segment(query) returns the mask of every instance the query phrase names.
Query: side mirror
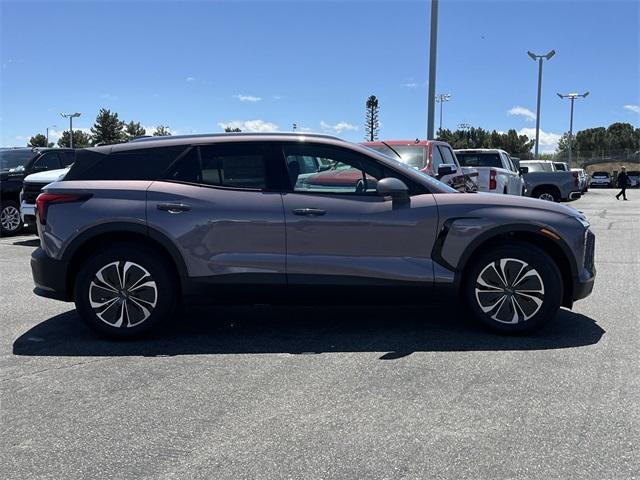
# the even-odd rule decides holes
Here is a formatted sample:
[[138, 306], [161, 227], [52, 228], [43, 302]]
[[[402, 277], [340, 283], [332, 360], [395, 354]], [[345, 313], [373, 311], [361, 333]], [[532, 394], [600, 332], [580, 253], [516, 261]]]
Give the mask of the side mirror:
[[519, 174], [522, 175], [527, 174], [529, 172], [529, 168], [527, 167], [519, 167]]
[[404, 182], [396, 178], [388, 177], [382, 179], [377, 182], [376, 189], [379, 196], [391, 196], [394, 207], [406, 204], [410, 202], [409, 190], [407, 186]]
[[454, 164], [442, 164], [440, 165], [439, 165], [437, 174], [439, 178], [440, 178], [446, 175], [450, 175], [456, 173], [457, 171], [457, 166]]

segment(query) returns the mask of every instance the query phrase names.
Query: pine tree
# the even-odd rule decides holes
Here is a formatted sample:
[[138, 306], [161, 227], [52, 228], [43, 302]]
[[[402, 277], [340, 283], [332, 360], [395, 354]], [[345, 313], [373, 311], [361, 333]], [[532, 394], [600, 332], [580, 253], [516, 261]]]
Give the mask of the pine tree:
[[[73, 130], [73, 148], [85, 148], [91, 145], [91, 137], [87, 134], [80, 130]], [[57, 143], [59, 147], [64, 148], [70, 148], [70, 138], [69, 131], [65, 130], [60, 138]]]
[[170, 136], [172, 135], [168, 126], [163, 125], [159, 125], [155, 130], [153, 134], [153, 136]]
[[34, 136], [31, 137], [28, 144], [27, 143], [27, 147], [53, 147], [54, 144], [50, 142], [47, 145], [47, 140], [46, 136], [40, 133], [39, 133]]
[[378, 100], [376, 96], [373, 95], [367, 98], [366, 105], [366, 120], [365, 129], [366, 135], [365, 139], [368, 141], [373, 141], [378, 139], [379, 129], [379, 104]]
[[146, 135], [146, 131], [139, 122], [130, 121], [125, 127], [124, 131], [127, 140], [131, 140], [137, 137], [140, 137]]
[[[104, 145], [122, 143], [125, 139], [124, 122], [118, 119], [118, 115], [115, 111], [113, 114], [110, 110], [101, 108], [96, 118], [96, 121], [91, 129], [93, 145]], [[74, 133], [74, 141], [75, 139], [75, 131]]]

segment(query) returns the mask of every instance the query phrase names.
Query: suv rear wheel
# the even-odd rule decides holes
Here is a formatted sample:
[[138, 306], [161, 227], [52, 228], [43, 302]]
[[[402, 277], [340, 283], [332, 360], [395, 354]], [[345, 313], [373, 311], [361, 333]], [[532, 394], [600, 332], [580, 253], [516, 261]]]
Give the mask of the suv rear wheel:
[[496, 332], [508, 334], [523, 334], [535, 331], [556, 315], [560, 307], [562, 296], [562, 283], [560, 273], [556, 265], [549, 261], [549, 256], [543, 251], [532, 245], [503, 244], [480, 256], [469, 269], [464, 290], [465, 299], [475, 316], [487, 327]]
[[102, 251], [85, 261], [77, 276], [74, 290], [76, 307], [81, 317], [91, 328], [109, 336], [120, 338], [132, 338], [142, 335], [169, 317], [174, 309], [177, 297], [170, 268], [162, 257], [152, 249], [126, 244], [121, 244]]
[[16, 235], [21, 230], [23, 226], [18, 204], [14, 201], [3, 201], [0, 206], [0, 233], [4, 236]]

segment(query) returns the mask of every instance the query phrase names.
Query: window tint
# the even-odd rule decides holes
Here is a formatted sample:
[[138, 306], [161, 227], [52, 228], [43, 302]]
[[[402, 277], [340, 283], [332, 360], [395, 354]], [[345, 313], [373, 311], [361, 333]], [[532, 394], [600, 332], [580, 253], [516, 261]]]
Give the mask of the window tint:
[[441, 151], [444, 161], [444, 163], [457, 165], [457, 163], [455, 159], [452, 151], [447, 147], [442, 145], [438, 147]]
[[40, 156], [34, 163], [33, 168], [39, 170], [49, 170], [62, 168], [61, 167], [60, 161], [57, 152], [47, 152]]
[[489, 167], [502, 168], [502, 163], [498, 153], [482, 153], [460, 152], [456, 154], [458, 160], [462, 166], [477, 167]]
[[266, 149], [260, 144], [222, 144], [206, 146], [193, 147], [172, 169], [165, 178], [172, 180], [216, 186], [262, 190], [266, 188]]
[[444, 163], [445, 163], [442, 157], [441, 153], [439, 149], [435, 144], [433, 147], [432, 145], [432, 157], [431, 155], [432, 167], [433, 172], [435, 175], [438, 171], [439, 166]]
[[71, 150], [67, 150], [60, 152], [60, 154], [62, 162], [62, 167], [66, 167], [72, 164], [75, 160], [75, 151]]
[[65, 176], [65, 180], [154, 180], [161, 177], [176, 159], [188, 148], [184, 146], [173, 146], [171, 147], [149, 148], [122, 150], [106, 154], [104, 149], [93, 151], [89, 149], [79, 150], [76, 155], [76, 160], [70, 172]]
[[[384, 177], [384, 168], [379, 165], [371, 159], [353, 152], [317, 145], [310, 145], [285, 145], [284, 150], [290, 182], [295, 192], [318, 192], [340, 194], [375, 194], [378, 180]], [[306, 156], [318, 159], [319, 168], [312, 172], [305, 172], [304, 163], [300, 160]]]

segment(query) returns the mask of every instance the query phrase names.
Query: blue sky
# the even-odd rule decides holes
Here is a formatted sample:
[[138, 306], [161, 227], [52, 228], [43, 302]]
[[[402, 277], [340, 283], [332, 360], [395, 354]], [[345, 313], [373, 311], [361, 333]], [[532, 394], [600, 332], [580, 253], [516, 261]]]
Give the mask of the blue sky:
[[[67, 126], [59, 112], [82, 112], [73, 127], [90, 128], [101, 106], [117, 112], [122, 120], [135, 120], [150, 128], [163, 123], [177, 133], [219, 132], [226, 123], [246, 130], [290, 130], [294, 121], [303, 130], [333, 133], [352, 141], [364, 140], [364, 106], [367, 95], [378, 95], [381, 111], [381, 139], [425, 137], [430, 2], [392, 1], [260, 1], [136, 1], [54, 1], [42, 2], [1, 0], [1, 96], [0, 145], [23, 146], [30, 136], [50, 127], [52, 140]], [[502, 131], [512, 128], [534, 136], [537, 66], [526, 54], [528, 49], [541, 54], [555, 48], [557, 54], [544, 67], [541, 125], [541, 151], [552, 151], [559, 135], [569, 128], [569, 104], [554, 94], [590, 91], [590, 97], [576, 101], [574, 130], [610, 124], [618, 120], [640, 125], [640, 1], [468, 1], [440, 0], [437, 92], [451, 93], [453, 99], [444, 106], [444, 128], [455, 128], [460, 122]]]

